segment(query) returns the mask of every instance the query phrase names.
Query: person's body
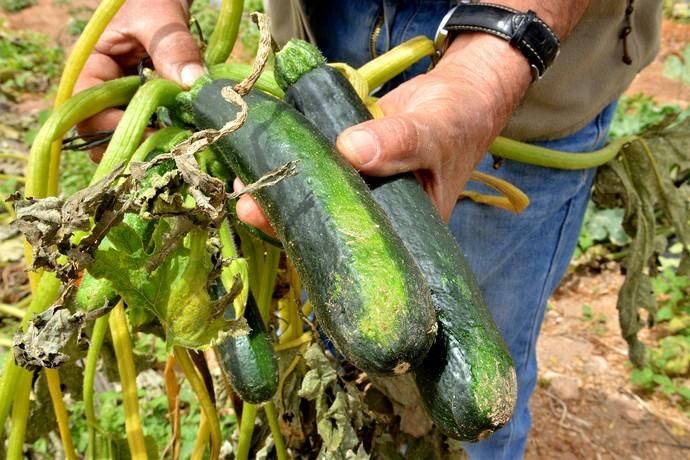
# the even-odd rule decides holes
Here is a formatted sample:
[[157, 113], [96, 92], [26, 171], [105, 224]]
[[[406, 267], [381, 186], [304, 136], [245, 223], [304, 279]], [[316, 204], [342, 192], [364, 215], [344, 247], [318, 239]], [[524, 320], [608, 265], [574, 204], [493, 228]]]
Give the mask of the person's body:
[[[471, 458], [504, 459], [522, 457], [530, 425], [528, 403], [537, 379], [535, 347], [547, 300], [563, 275], [574, 250], [595, 170], [561, 171], [505, 161], [499, 169], [493, 169], [491, 156], [484, 154], [498, 134], [563, 150], [578, 152], [594, 150], [605, 142], [617, 98], [636, 74], [656, 54], [662, 1], [638, 0], [633, 11], [626, 12], [632, 0], [503, 0], [496, 2], [523, 11], [534, 10], [562, 40], [562, 53], [542, 80], [533, 84], [531, 70], [525, 56], [506, 41], [482, 32], [458, 34], [434, 69], [425, 74], [405, 73], [406, 82], [391, 89], [379, 100], [386, 117], [347, 130], [338, 138], [338, 150], [361, 172], [372, 175], [388, 175], [413, 170], [436, 204], [463, 249], [479, 281], [494, 318], [512, 353], [518, 376], [519, 397], [515, 415], [507, 426], [483, 442], [466, 446]], [[267, 10], [277, 19], [276, 34], [279, 41], [298, 34], [314, 40], [329, 60], [346, 62], [355, 66], [415, 35], [434, 36], [439, 21], [456, 2], [447, 0], [349, 0], [345, 2], [323, 2], [270, 0]], [[188, 86], [204, 72], [198, 51], [187, 29], [187, 5], [185, 0], [129, 0], [101, 39], [80, 78], [78, 89], [120, 76], [148, 53], [157, 69], [163, 76]], [[465, 200], [455, 204], [474, 167], [507, 180], [526, 192], [532, 203], [520, 216]], [[239, 217], [248, 223], [266, 228], [268, 224], [254, 201], [245, 196], [236, 204]], [[83, 129], [112, 127], [120, 115], [112, 109], [90, 121]], [[633, 30], [624, 40], [619, 35], [630, 24]], [[372, 31], [380, 25], [382, 31], [372, 43]]]

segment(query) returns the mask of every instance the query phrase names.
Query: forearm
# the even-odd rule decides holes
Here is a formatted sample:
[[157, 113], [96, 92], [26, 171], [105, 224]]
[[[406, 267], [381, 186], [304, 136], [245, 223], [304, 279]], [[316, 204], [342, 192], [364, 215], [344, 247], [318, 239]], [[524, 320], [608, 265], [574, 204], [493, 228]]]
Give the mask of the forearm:
[[[463, 32], [456, 37], [432, 73], [452, 79], [454, 85], [464, 87], [464, 97], [473, 97], [481, 100], [484, 111], [476, 116], [484, 117], [484, 127], [483, 140], [489, 144], [504, 129], [532, 82], [532, 73], [529, 63], [523, 54], [505, 40], [486, 33], [475, 33]], [[589, 0], [502, 0], [494, 2], [522, 11], [532, 10], [550, 26], [561, 40], [567, 36], [579, 21], [589, 4]], [[482, 152], [477, 152], [474, 164], [482, 158]]]

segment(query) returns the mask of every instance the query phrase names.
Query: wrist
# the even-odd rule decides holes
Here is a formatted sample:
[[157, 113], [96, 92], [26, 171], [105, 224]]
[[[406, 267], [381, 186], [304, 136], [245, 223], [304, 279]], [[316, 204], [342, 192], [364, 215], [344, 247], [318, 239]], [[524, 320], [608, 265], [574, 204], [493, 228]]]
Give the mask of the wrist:
[[491, 130], [497, 135], [505, 126], [522, 99], [532, 82], [532, 68], [521, 52], [502, 39], [491, 35], [479, 32], [469, 32], [458, 35], [448, 48], [431, 73], [452, 79], [455, 85], [463, 85], [485, 102], [487, 121], [492, 126]]

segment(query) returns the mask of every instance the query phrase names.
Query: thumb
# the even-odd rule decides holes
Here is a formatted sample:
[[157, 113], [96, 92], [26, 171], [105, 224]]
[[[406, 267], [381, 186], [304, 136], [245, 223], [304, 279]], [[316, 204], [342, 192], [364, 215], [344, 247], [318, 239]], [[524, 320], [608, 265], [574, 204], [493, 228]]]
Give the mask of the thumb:
[[387, 176], [425, 168], [423, 155], [418, 155], [419, 147], [427, 144], [426, 140], [428, 128], [415, 114], [409, 113], [389, 116], [380, 119], [367, 121], [346, 130], [338, 136], [336, 145], [341, 154], [345, 156], [355, 168], [366, 174], [376, 176]]

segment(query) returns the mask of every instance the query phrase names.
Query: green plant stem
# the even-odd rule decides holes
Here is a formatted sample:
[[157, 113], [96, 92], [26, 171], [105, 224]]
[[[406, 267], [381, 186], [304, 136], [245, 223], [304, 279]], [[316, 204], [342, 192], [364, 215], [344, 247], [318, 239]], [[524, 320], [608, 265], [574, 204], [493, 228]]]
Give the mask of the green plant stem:
[[182, 369], [193, 390], [196, 395], [200, 405], [209, 425], [211, 444], [211, 459], [215, 459], [219, 458], [221, 438], [220, 425], [215, 407], [206, 389], [205, 385], [199, 376], [188, 354], [187, 350], [181, 347], [175, 346], [173, 350], [175, 358]]
[[2, 152], [1, 154], [0, 152], [0, 159], [5, 159], [14, 160], [22, 162], [28, 162], [28, 156], [24, 154], [6, 152]]
[[7, 181], [11, 180], [15, 180], [18, 182], [22, 183], [26, 182], [26, 179], [22, 176], [12, 175], [0, 174], [0, 180], [7, 180]]
[[159, 106], [169, 106], [175, 103], [175, 97], [181, 90], [175, 83], [162, 79], [154, 79], [141, 86], [129, 103], [120, 121], [92, 179], [92, 183], [101, 179], [121, 164], [128, 163], [138, 146], [151, 116]]
[[287, 460], [288, 456], [284, 441], [279, 427], [277, 411], [272, 401], [270, 401], [263, 406], [273, 437], [278, 460]]
[[195, 442], [191, 456], [191, 460], [203, 460], [206, 447], [210, 435], [209, 424], [206, 418], [202, 412], [200, 416], [200, 423]]
[[131, 162], [144, 162], [153, 151], [169, 151], [178, 143], [185, 138], [191, 136], [191, 132], [175, 126], [171, 126], [160, 129], [152, 134], [136, 149], [131, 158]]
[[[236, 63], [228, 63], [226, 64], [218, 64], [210, 68], [209, 72], [212, 78], [217, 79], [228, 79], [236, 81], [241, 81], [251, 73], [252, 66], [246, 64]], [[257, 81], [254, 87], [264, 92], [272, 95], [278, 98], [283, 98], [284, 92], [276, 82], [272, 72], [268, 70], [264, 70]]]
[[603, 148], [594, 152], [584, 153], [572, 153], [553, 150], [544, 148], [501, 137], [497, 137], [489, 150], [494, 154], [503, 158], [544, 167], [569, 170], [585, 169], [600, 166], [613, 159], [624, 145], [638, 140], [637, 136], [627, 136], [613, 141]]
[[281, 250], [263, 242], [261, 242], [264, 251], [265, 257], [263, 266], [260, 272], [261, 276], [257, 298], [257, 301], [264, 324], [268, 324], [270, 316], [271, 303], [275, 286], [281, 252]]
[[211, 36], [209, 40], [205, 55], [206, 64], [209, 66], [225, 62], [229, 56], [234, 46], [237, 37], [244, 5], [244, 0], [222, 0], [219, 16]]
[[126, 104], [132, 97], [139, 86], [139, 77], [133, 76], [110, 81], [83, 91], [74, 96], [54, 111], [46, 121], [39, 131], [32, 145], [29, 161], [29, 172], [27, 176], [26, 195], [38, 198], [48, 197], [48, 176], [53, 173], [50, 168], [50, 155], [52, 142], [59, 139], [74, 125], [108, 108]]
[[7, 460], [19, 460], [24, 458], [23, 453], [25, 434], [28, 418], [30, 401], [29, 400], [31, 385], [30, 387], [30, 379], [22, 385], [18, 387], [16, 392], [12, 397], [16, 398], [13, 405], [12, 416], [12, 426], [7, 448]]
[[[72, 96], [77, 79], [94, 48], [96, 43], [109, 23], [126, 0], [103, 0], [96, 9], [73, 48], [65, 64], [54, 102], [54, 109], [59, 107]], [[57, 194], [61, 148], [60, 144], [56, 139], [51, 148], [49, 172], [47, 176], [47, 193], [52, 196]]]
[[435, 50], [432, 40], [423, 36], [417, 36], [395, 47], [389, 51], [363, 65], [357, 70], [364, 79], [368, 82], [370, 90], [374, 90], [405, 70], [411, 65], [417, 62], [423, 58], [434, 54]]
[[15, 306], [4, 304], [0, 304], [0, 313], [9, 316], [13, 316], [20, 319], [23, 319], [25, 315], [25, 311]]
[[5, 337], [0, 337], [0, 346], [7, 348], [9, 348], [13, 347], [13, 343], [14, 343], [12, 339]]
[[75, 460], [78, 458], [75, 451], [74, 446], [69, 428], [69, 417], [64, 404], [64, 400], [61, 389], [59, 371], [56, 369], [50, 369], [46, 368], [43, 371], [46, 378], [50, 395], [52, 401], [65, 456], [66, 460]]
[[109, 314], [109, 324], [121, 382], [123, 403], [125, 414], [125, 426], [131, 457], [135, 459], [146, 459], [147, 455], [145, 439], [142, 428], [139, 409], [133, 349], [123, 303], [121, 300]]
[[106, 315], [97, 319], [94, 324], [92, 332], [84, 370], [83, 396], [85, 417], [87, 422], [88, 441], [87, 450], [87, 459], [91, 460], [95, 460], [96, 432], [96, 428], [99, 424], [96, 416], [94, 400], [94, 386], [99, 356], [106, 333], [108, 329], [109, 317]]
[[240, 431], [236, 457], [237, 460], [247, 460], [249, 455], [257, 411], [257, 407], [258, 406], [244, 402], [243, 409], [240, 425]]

